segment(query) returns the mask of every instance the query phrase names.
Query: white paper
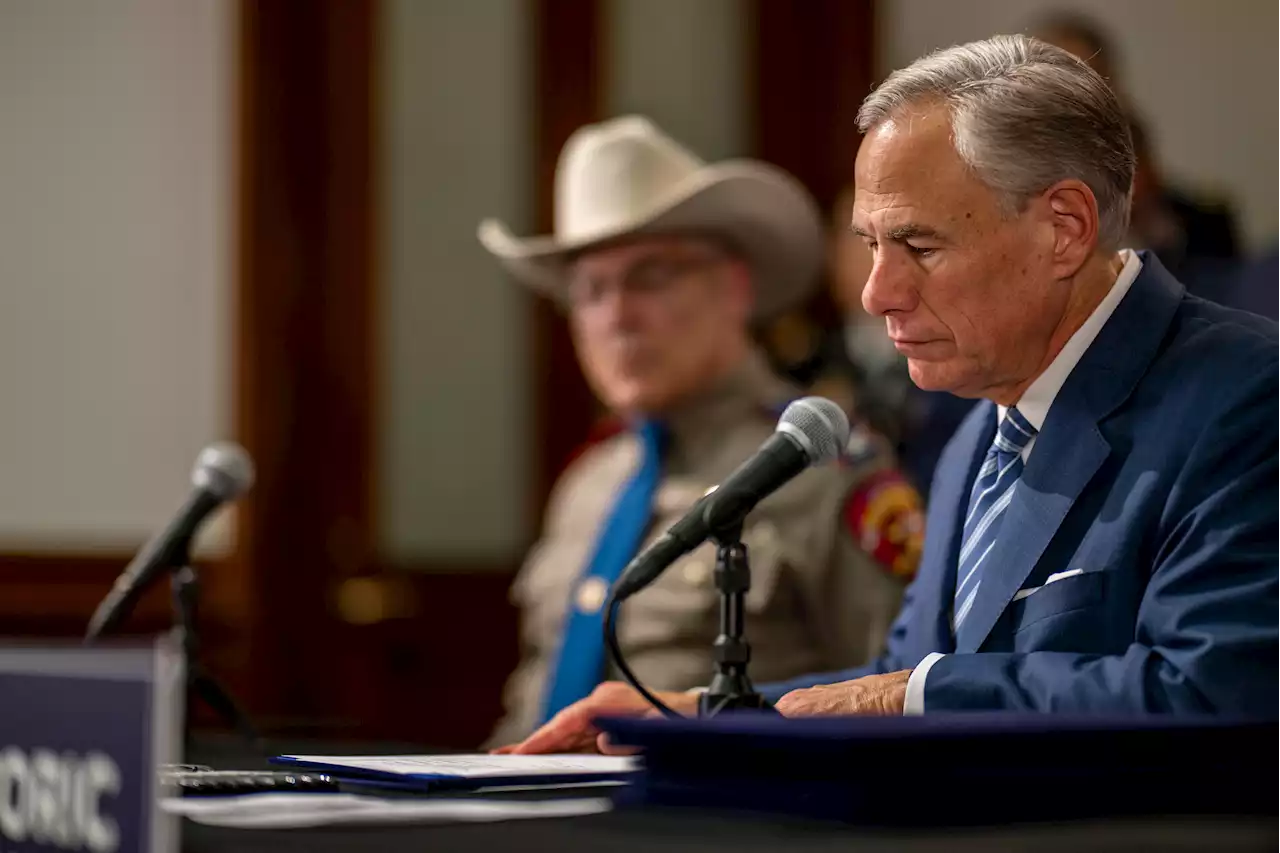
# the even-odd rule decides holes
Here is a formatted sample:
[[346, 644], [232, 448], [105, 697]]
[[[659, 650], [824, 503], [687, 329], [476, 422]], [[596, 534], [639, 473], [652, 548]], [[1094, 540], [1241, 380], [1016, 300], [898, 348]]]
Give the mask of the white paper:
[[432, 755], [361, 756], [287, 755], [281, 757], [310, 764], [339, 768], [348, 768], [407, 775], [438, 775], [477, 779], [532, 776], [563, 777], [568, 781], [577, 776], [625, 774], [639, 769], [638, 759], [627, 756], [578, 755], [505, 755], [469, 754], [448, 756]]
[[482, 799], [387, 799], [340, 793], [302, 793], [268, 792], [235, 796], [181, 797], [161, 798], [160, 805], [164, 812], [185, 817], [199, 823], [223, 827], [268, 829], [312, 827], [343, 824], [433, 823], [443, 822], [493, 822], [517, 819], [568, 817], [603, 813], [611, 808], [611, 800], [604, 798], [521, 801]]

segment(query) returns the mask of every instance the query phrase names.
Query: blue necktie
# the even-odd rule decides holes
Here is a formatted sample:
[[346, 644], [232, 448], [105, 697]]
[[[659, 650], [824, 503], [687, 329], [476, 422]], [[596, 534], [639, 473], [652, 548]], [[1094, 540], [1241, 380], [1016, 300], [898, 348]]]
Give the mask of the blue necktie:
[[543, 723], [564, 707], [587, 696], [600, 682], [604, 674], [605, 658], [603, 631], [605, 594], [638, 551], [650, 522], [653, 500], [661, 475], [664, 430], [657, 422], [642, 422], [636, 430], [643, 449], [638, 467], [619, 495], [597, 541], [594, 554], [576, 583], [568, 604], [569, 610], [563, 631], [558, 658], [553, 665], [544, 695]]
[[1038, 431], [1014, 408], [1009, 408], [975, 480], [965, 521], [963, 543], [958, 563], [954, 601], [954, 626], [958, 636], [962, 624], [971, 611], [981, 583], [984, 565], [997, 539], [1003, 516], [1012, 498], [1015, 486], [1023, 471], [1022, 452]]

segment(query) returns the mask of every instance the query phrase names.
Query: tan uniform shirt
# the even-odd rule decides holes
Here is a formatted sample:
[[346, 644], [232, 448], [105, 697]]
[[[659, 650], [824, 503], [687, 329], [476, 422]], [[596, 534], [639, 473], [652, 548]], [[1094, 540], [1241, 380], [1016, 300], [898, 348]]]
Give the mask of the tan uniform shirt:
[[[858, 488], [884, 472], [889, 460], [876, 458], [851, 466], [832, 465], [808, 470], [764, 501], [747, 517], [742, 538], [748, 550], [752, 586], [746, 597], [745, 637], [753, 649], [748, 674], [758, 684], [807, 673], [853, 667], [878, 654], [914, 568], [914, 550], [891, 549], [898, 559], [871, 556], [890, 522], [918, 534], [919, 505], [910, 508], [911, 519], [887, 519]], [[581, 576], [617, 496], [640, 462], [639, 441], [625, 432], [589, 448], [564, 473], [552, 494], [542, 535], [516, 579], [512, 595], [521, 612], [521, 662], [505, 687], [505, 714], [489, 745], [513, 742], [528, 734], [538, 722], [548, 675], [557, 658], [567, 607], [600, 608], [608, 586]], [[801, 394], [770, 372], [761, 355], [755, 354], [714, 391], [665, 419], [672, 432], [645, 547], [681, 518], [697, 499], [750, 456], [774, 432], [781, 408]], [[712, 643], [718, 633], [718, 594], [714, 585], [715, 545], [706, 542], [622, 605], [618, 638], [627, 661], [643, 684], [657, 690], [683, 690], [708, 684], [713, 672]], [[850, 509], [872, 524], [859, 532]]]

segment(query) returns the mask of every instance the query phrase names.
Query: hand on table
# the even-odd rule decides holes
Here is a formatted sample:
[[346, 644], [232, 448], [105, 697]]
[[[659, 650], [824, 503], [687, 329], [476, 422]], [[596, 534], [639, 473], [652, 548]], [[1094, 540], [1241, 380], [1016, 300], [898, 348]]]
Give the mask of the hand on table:
[[785, 716], [792, 717], [827, 715], [902, 715], [904, 707], [907, 683], [912, 670], [905, 670], [891, 673], [866, 676], [848, 681], [796, 690], [786, 694], [776, 703], [776, 709]]
[[[659, 713], [633, 688], [623, 682], [607, 682], [597, 687], [588, 697], [563, 709], [544, 725], [521, 742], [496, 749], [493, 754], [537, 754], [598, 752], [608, 754], [624, 754], [630, 751], [610, 746], [606, 739], [591, 722], [598, 716], [645, 716]], [[674, 710], [687, 715], [697, 714], [698, 697], [693, 694], [677, 692], [656, 692], [656, 696]]]

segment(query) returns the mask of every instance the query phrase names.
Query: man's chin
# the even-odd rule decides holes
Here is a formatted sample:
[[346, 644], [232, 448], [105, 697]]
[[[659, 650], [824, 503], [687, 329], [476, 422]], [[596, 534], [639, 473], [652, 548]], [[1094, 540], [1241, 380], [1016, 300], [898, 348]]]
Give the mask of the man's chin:
[[953, 370], [949, 370], [945, 363], [933, 361], [926, 361], [908, 358], [908, 372], [913, 383], [923, 391], [957, 393], [963, 384]]
[[670, 406], [670, 395], [657, 388], [637, 385], [618, 389], [611, 393], [607, 401], [611, 409], [619, 414], [642, 416], [661, 412]]

